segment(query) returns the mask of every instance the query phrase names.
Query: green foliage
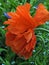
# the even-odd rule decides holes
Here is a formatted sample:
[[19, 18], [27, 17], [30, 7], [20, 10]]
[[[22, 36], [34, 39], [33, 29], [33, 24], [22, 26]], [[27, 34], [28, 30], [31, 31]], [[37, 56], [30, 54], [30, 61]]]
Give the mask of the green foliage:
[[26, 4], [24, 3], [29, 2], [32, 6], [30, 11], [31, 15], [34, 15], [36, 10], [34, 7], [38, 6], [39, 3], [43, 3], [49, 11], [49, 0], [0, 0], [0, 65], [4, 64], [5, 65], [49, 65], [49, 22], [47, 22], [43, 25], [35, 29], [35, 33], [37, 38], [37, 43], [35, 49], [33, 51], [33, 55], [31, 56], [32, 57], [27, 60], [23, 60], [25, 59], [20, 58], [13, 52], [12, 51], [10, 48], [5, 45], [5, 36], [6, 30], [5, 32], [3, 28], [4, 28], [3, 22], [8, 19], [4, 16], [4, 12], [8, 12], [13, 11], [13, 13], [18, 5]]

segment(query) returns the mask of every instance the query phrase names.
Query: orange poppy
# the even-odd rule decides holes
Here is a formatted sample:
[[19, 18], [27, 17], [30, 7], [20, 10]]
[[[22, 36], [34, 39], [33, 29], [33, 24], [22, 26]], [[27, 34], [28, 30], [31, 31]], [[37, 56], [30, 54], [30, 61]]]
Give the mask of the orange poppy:
[[8, 24], [8, 26], [6, 28], [7, 32], [6, 33], [6, 45], [10, 47], [11, 47], [11, 48], [15, 53], [21, 57], [25, 57], [23, 58], [27, 59], [32, 55], [32, 51], [34, 48], [36, 44], [36, 37], [34, 33], [34, 29], [38, 26], [44, 23], [48, 20], [49, 20], [49, 13], [42, 4], [39, 4], [38, 8], [37, 9], [36, 13], [34, 17], [31, 16], [29, 10], [30, 12], [30, 6], [32, 6], [28, 3], [27, 3], [24, 5], [18, 6], [16, 12], [9, 12], [8, 15], [12, 18], [7, 20], [9, 21], [5, 21], [4, 24]]

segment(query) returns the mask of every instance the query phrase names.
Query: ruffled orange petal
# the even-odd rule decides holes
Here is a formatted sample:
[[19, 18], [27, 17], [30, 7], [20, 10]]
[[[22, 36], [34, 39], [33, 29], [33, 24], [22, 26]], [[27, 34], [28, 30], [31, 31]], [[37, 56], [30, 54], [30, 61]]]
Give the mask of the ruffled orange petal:
[[33, 33], [31, 29], [30, 29], [24, 33], [24, 36], [27, 41], [27, 43], [32, 39], [32, 35]]
[[32, 55], [32, 51], [34, 48], [36, 39], [35, 38], [34, 31], [33, 33], [31, 29], [29, 29], [29, 30], [21, 35], [15, 36], [17, 35], [12, 34], [9, 32], [6, 33], [6, 45], [11, 47], [12, 50], [16, 53], [18, 54], [16, 55], [18, 55], [25, 58], [26, 59], [27, 59]]
[[4, 24], [10, 25], [16, 22], [12, 19], [8, 19], [8, 21], [5, 21]]
[[32, 49], [34, 49], [36, 42], [36, 36], [34, 34], [34, 32], [33, 32], [31, 41], [26, 45], [26, 49], [28, 52]]
[[9, 32], [7, 32], [6, 35], [6, 44], [7, 46], [11, 46], [16, 36], [17, 35], [12, 34]]
[[17, 35], [18, 34], [25, 32], [25, 30], [29, 29], [27, 28], [29, 27], [25, 25], [20, 23], [21, 24], [17, 23], [19, 24], [13, 24], [8, 26], [7, 29], [8, 30], [12, 33]]
[[28, 3], [27, 2], [24, 6], [27, 10], [29, 13], [31, 5]]
[[[10, 12], [8, 13], [9, 16], [11, 16], [11, 19], [8, 20], [9, 20], [4, 22], [4, 24], [9, 24], [6, 29], [8, 29], [10, 32], [14, 34], [19, 34], [19, 33], [22, 33], [27, 30], [28, 28], [32, 28], [31, 23], [29, 22], [29, 19], [31, 21], [30, 18], [33, 19], [30, 16], [28, 12], [30, 8], [30, 4], [27, 3], [27, 4], [25, 4], [24, 6], [19, 6], [17, 7], [17, 12], [14, 12], [14, 13]], [[27, 11], [27, 8], [28, 8], [28, 11]], [[25, 12], [26, 11], [26, 12]], [[23, 13], [22, 12], [23, 12]], [[18, 14], [19, 13], [19, 14]], [[28, 18], [29, 17], [29, 18]], [[28, 20], [27, 20], [28, 19]]]
[[[28, 43], [27, 41], [28, 41], [28, 39], [26, 39], [26, 36], [30, 38], [30, 40], [32, 39], [30, 37], [29, 35], [30, 35], [30, 33], [32, 33], [31, 31], [30, 33], [27, 34], [27, 33], [25, 33], [26, 35], [24, 36], [24, 34], [22, 34], [22, 36], [21, 35], [16, 36], [16, 38], [15, 37], [14, 44], [13, 44], [13, 47], [15, 45], [17, 47], [16, 49], [19, 51], [20, 50]], [[28, 32], [28, 31], [27, 31]], [[21, 37], [20, 36], [21, 36]], [[18, 39], [17, 38], [18, 38]]]
[[43, 24], [47, 21], [49, 20], [49, 13], [46, 9], [43, 4], [39, 4], [38, 8], [37, 9], [36, 13], [33, 19], [34, 19], [35, 24], [35, 28], [36, 27], [40, 25]]
[[13, 19], [18, 19], [19, 17], [19, 15], [14, 12], [8, 12], [7, 14]]
[[[8, 29], [11, 33], [13, 33], [13, 34], [19, 34], [19, 33], [22, 33], [28, 29], [31, 28], [30, 24], [27, 24], [27, 21], [25, 19], [24, 20], [23, 19], [19, 19], [18, 21], [13, 19], [10, 19], [8, 21], [4, 22], [4, 24], [9, 24], [6, 29]], [[23, 22], [21, 23], [21, 22]], [[21, 18], [21, 17], [20, 17]], [[22, 20], [23, 20], [23, 21]]]
[[[17, 14], [21, 16], [21, 18], [25, 19], [26, 20], [28, 25], [30, 26], [32, 26], [31, 22], [33, 22], [32, 17], [29, 12], [28, 13], [27, 6], [29, 9], [31, 8], [26, 5], [28, 4], [24, 5], [22, 7], [22, 5], [17, 7], [16, 12]], [[30, 5], [30, 4], [29, 3], [29, 5]], [[29, 24], [30, 24], [31, 25], [29, 25]]]
[[20, 53], [19, 51], [19, 55], [23, 56], [26, 60], [27, 59], [32, 55], [32, 51], [34, 48], [36, 44], [36, 36], [34, 35], [33, 34], [32, 38], [28, 44], [26, 44], [26, 45], [21, 51]]

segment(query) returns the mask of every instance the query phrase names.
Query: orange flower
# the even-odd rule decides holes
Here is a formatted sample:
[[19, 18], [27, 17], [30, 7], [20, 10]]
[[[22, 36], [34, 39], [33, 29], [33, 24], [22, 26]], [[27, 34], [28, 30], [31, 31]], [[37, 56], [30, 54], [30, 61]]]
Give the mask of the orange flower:
[[27, 59], [32, 55], [32, 51], [34, 48], [36, 44], [36, 37], [34, 33], [34, 29], [38, 26], [44, 23], [48, 20], [49, 20], [49, 13], [42, 4], [39, 4], [38, 8], [37, 9], [36, 13], [34, 17], [31, 16], [29, 12], [30, 10], [30, 5], [31, 4], [27, 3], [24, 5], [18, 6], [16, 12], [9, 12], [8, 15], [12, 18], [7, 20], [9, 21], [5, 21], [4, 24], [8, 24], [8, 26], [6, 28], [7, 31], [6, 36], [6, 45], [10, 47], [11, 47], [11, 48], [15, 53], [21, 57], [25, 57], [23, 58]]

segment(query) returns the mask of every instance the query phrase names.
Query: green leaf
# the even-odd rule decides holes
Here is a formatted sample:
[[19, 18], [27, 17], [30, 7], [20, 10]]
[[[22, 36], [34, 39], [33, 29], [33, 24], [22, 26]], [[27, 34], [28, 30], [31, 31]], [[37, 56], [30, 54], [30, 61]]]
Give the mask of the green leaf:
[[0, 56], [0, 60], [2, 63], [6, 63], [5, 62]]
[[7, 52], [7, 50], [2, 48], [0, 48], [0, 52], [4, 51]]
[[5, 65], [11, 65], [9, 61], [6, 60], [5, 63]]

